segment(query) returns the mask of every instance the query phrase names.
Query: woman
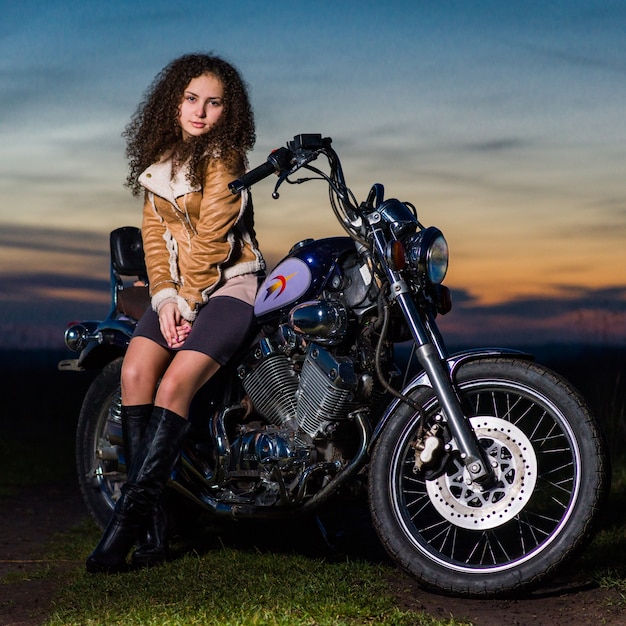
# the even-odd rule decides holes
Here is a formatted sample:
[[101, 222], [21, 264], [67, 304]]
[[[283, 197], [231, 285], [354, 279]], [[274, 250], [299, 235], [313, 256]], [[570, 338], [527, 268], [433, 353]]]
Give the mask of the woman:
[[166, 558], [166, 520], [158, 501], [175, 463], [188, 428], [188, 412], [193, 396], [235, 352], [252, 324], [254, 298], [264, 263], [254, 235], [251, 199], [246, 191], [237, 197], [229, 192], [227, 183], [245, 173], [246, 155], [255, 142], [254, 120], [245, 85], [234, 66], [217, 57], [196, 53], [174, 60], [155, 78], [125, 132], [130, 170], [127, 183], [134, 195], [145, 192], [142, 233], [152, 306], [139, 321], [125, 357], [121, 377], [123, 430], [129, 471], [127, 481], [101, 540], [86, 562], [88, 572], [116, 572], [126, 568], [126, 558], [135, 541], [140, 545], [133, 554], [134, 565], [157, 564]]

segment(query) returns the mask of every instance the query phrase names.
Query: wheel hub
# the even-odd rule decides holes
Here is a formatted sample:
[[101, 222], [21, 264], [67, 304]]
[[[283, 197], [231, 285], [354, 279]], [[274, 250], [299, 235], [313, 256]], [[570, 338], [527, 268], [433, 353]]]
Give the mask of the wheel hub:
[[454, 460], [452, 467], [437, 479], [426, 482], [427, 491], [434, 507], [440, 515], [455, 525], [467, 529], [484, 530], [500, 526], [510, 520], [524, 508], [533, 493], [537, 475], [537, 459], [531, 443], [525, 434], [511, 422], [491, 416], [470, 418], [478, 439], [494, 469], [496, 477], [496, 485], [487, 490], [472, 481], [469, 473], [459, 460]]

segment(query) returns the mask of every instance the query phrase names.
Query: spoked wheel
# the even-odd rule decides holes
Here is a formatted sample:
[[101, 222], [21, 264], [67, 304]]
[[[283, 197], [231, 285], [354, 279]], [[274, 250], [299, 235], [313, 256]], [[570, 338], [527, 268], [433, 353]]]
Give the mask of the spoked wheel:
[[[607, 489], [607, 469], [603, 443], [594, 420], [581, 397], [564, 379], [534, 363], [502, 358], [469, 362], [461, 367], [456, 381], [468, 416], [495, 473], [496, 482], [487, 489], [473, 483], [451, 441], [444, 471], [427, 480], [414, 455], [421, 419], [407, 405], [399, 405], [382, 434], [372, 455], [370, 478], [370, 501], [374, 523], [382, 542], [394, 560], [425, 585], [443, 592], [474, 596], [498, 595], [531, 588], [552, 574], [588, 540]], [[413, 396], [425, 410], [427, 427], [440, 420], [443, 414], [438, 400], [430, 388], [422, 388]]]
[[76, 460], [79, 484], [87, 509], [98, 525], [103, 529], [110, 517], [116, 501], [120, 495], [120, 488], [126, 480], [126, 469], [124, 465], [121, 417], [120, 377], [122, 358], [108, 364], [92, 382], [84, 399], [77, 426], [76, 443]]

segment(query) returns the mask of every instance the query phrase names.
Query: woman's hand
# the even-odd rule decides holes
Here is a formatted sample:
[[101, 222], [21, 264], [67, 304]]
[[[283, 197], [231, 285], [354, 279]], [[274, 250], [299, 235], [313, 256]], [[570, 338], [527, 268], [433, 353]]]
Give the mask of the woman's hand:
[[177, 348], [181, 346], [188, 336], [191, 330], [191, 325], [182, 316], [175, 301], [163, 303], [158, 312], [160, 328], [162, 334], [167, 343], [170, 348]]

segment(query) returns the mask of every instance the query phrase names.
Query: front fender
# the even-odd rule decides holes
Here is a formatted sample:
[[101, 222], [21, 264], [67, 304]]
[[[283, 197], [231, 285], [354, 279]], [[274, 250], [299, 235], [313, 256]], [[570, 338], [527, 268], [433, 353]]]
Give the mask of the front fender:
[[[534, 360], [533, 355], [516, 350], [504, 348], [477, 348], [459, 352], [452, 355], [446, 360], [449, 368], [452, 380], [454, 381], [458, 369], [467, 362], [500, 356], [504, 356], [527, 360]], [[380, 434], [385, 428], [393, 413], [402, 402], [400, 398], [395, 398], [389, 405], [377, 424], [372, 436], [370, 447], [374, 444]], [[402, 395], [409, 396], [418, 389], [422, 387], [433, 388], [425, 371], [421, 371], [401, 390]]]

